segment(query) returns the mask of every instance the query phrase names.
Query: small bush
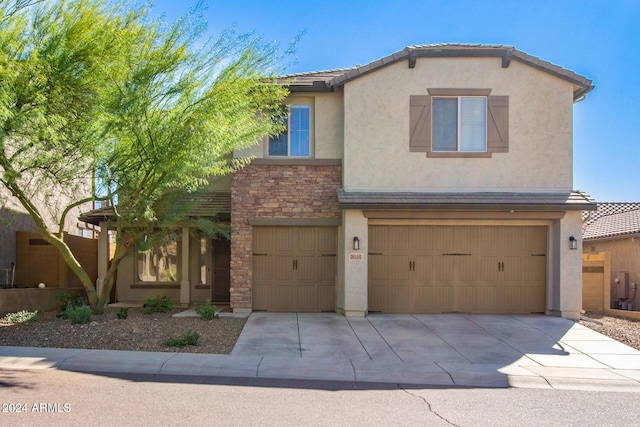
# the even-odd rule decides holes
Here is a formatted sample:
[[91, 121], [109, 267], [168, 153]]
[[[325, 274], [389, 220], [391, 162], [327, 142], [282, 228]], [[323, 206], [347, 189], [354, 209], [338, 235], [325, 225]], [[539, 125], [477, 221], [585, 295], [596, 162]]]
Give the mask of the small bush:
[[83, 324], [91, 322], [92, 311], [90, 307], [85, 305], [78, 307], [73, 307], [69, 306], [65, 311], [65, 318], [69, 320], [72, 324]]
[[193, 331], [189, 330], [179, 338], [174, 338], [170, 339], [165, 342], [166, 345], [172, 347], [184, 347], [190, 345], [197, 346], [199, 342], [200, 335], [197, 331]]
[[157, 295], [156, 297], [150, 298], [144, 303], [143, 308], [143, 312], [146, 314], [169, 312], [173, 311], [173, 301], [169, 297]]
[[203, 320], [211, 320], [218, 317], [217, 307], [207, 300], [204, 304], [195, 306], [195, 311], [198, 316]]
[[38, 320], [39, 316], [37, 311], [30, 312], [25, 310], [21, 310], [21, 311], [13, 313], [9, 313], [4, 316], [1, 320], [2, 322], [11, 323], [23, 323], [34, 322]]
[[122, 307], [117, 314], [117, 318], [122, 320], [127, 319], [128, 315], [128, 308], [124, 307]]
[[57, 293], [56, 297], [59, 304], [59, 309], [57, 317], [62, 317], [63, 319], [67, 319], [66, 313], [68, 308], [75, 308], [80, 307], [86, 304], [86, 299], [75, 291], [65, 291]]

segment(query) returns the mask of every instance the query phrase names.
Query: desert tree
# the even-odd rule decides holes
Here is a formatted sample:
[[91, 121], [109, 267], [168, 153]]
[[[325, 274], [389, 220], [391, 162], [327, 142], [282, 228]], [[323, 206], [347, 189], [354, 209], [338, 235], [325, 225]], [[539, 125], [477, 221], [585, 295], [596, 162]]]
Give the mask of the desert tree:
[[[133, 8], [103, 0], [80, 0], [45, 2], [10, 10], [0, 2], [0, 181], [30, 214], [43, 238], [57, 248], [82, 283], [93, 310], [101, 312], [112, 287], [118, 265], [137, 245], [148, 245], [169, 237], [177, 227], [186, 225], [209, 233], [215, 233], [210, 221], [187, 221], [189, 194], [205, 190], [211, 180], [244, 166], [248, 160], [233, 158], [233, 152], [256, 143], [260, 138], [281, 132], [280, 106], [288, 92], [275, 78], [285, 52], [251, 34], [239, 35], [229, 29], [216, 38], [203, 39], [205, 28], [199, 5], [189, 14], [171, 24], [149, 17], [149, 5]], [[111, 201], [107, 223], [116, 232], [116, 249], [100, 294], [63, 239], [64, 222], [70, 211], [97, 199]]]

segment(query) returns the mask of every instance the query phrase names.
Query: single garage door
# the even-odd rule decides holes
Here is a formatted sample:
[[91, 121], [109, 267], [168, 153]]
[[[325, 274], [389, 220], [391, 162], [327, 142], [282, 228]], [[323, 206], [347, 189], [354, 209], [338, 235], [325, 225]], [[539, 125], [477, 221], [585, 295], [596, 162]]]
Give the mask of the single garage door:
[[335, 296], [337, 229], [333, 227], [255, 227], [253, 238], [253, 310], [259, 310], [289, 312], [310, 312], [335, 311]]
[[532, 313], [545, 312], [546, 270], [546, 226], [369, 226], [369, 284], [368, 289], [369, 311], [396, 313], [432, 313], [455, 312], [484, 313]]

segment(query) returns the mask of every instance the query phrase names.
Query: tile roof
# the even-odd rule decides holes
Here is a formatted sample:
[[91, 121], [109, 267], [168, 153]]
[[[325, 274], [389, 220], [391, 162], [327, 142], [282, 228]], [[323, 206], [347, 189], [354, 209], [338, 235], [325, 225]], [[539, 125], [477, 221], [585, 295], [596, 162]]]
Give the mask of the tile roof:
[[582, 216], [583, 222], [583, 240], [599, 240], [617, 238], [640, 234], [640, 203], [618, 202], [603, 202], [598, 204], [597, 211], [587, 212], [583, 212]]
[[348, 191], [339, 188], [338, 195], [340, 206], [344, 208], [381, 209], [425, 209], [438, 210], [465, 209], [484, 210], [505, 209], [538, 211], [561, 210], [574, 210], [595, 209], [596, 203], [589, 195], [579, 191], [555, 193], [473, 192], [442, 192], [434, 193], [412, 192], [395, 193], [389, 192], [370, 192]]
[[516, 60], [571, 82], [577, 87], [574, 91], [574, 99], [576, 100], [584, 96], [594, 88], [591, 80], [574, 72], [516, 49], [512, 46], [501, 45], [446, 43], [444, 44], [435, 44], [408, 46], [402, 50], [362, 66], [340, 69], [292, 74], [283, 77], [294, 81], [290, 86], [292, 90], [307, 90], [311, 87], [321, 87], [330, 88], [342, 85], [354, 79], [369, 73], [381, 67], [403, 60], [408, 60], [410, 65], [419, 57], [502, 57], [502, 67], [508, 67], [511, 60]]

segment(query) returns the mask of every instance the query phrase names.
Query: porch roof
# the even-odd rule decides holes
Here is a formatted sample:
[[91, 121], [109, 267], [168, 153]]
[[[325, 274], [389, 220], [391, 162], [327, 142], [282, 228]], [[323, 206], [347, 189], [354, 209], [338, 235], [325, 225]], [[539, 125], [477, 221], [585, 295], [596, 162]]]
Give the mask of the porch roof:
[[[231, 191], [219, 192], [205, 192], [188, 194], [181, 197], [184, 203], [190, 203], [192, 206], [186, 218], [217, 218], [223, 221], [228, 221], [230, 217], [231, 207]], [[79, 216], [79, 220], [88, 223], [96, 225], [103, 221], [109, 221], [113, 218], [114, 212], [112, 206], [106, 206], [87, 212], [83, 213]]]

